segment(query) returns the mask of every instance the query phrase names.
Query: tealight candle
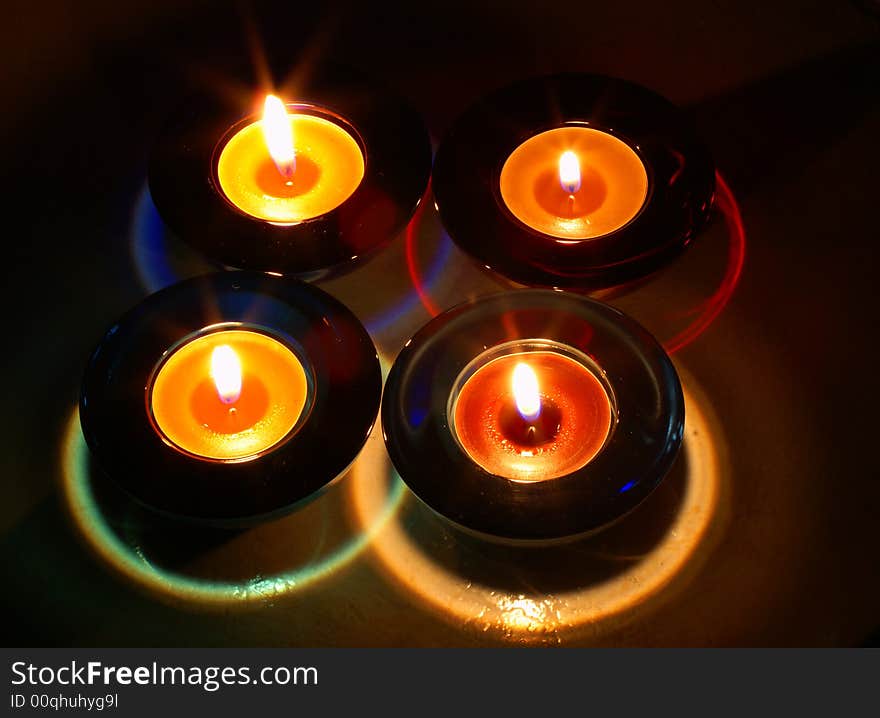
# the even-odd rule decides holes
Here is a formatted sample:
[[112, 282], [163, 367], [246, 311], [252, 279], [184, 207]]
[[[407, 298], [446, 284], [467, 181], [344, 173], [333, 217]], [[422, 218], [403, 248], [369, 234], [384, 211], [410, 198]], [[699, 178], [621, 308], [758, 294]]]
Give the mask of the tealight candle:
[[310, 284], [260, 272], [224, 271], [192, 278], [154, 293], [114, 323], [93, 352], [84, 374], [79, 407], [83, 433], [97, 466], [125, 492], [147, 508], [178, 519], [220, 526], [241, 527], [271, 519], [295, 508], [344, 474], [369, 436], [381, 399], [381, 371], [377, 352], [365, 328], [345, 306]]
[[538, 232], [562, 239], [585, 240], [612, 233], [630, 222], [643, 207], [648, 191], [648, 175], [644, 164], [633, 148], [612, 134], [583, 126], [566, 126], [545, 131], [531, 137], [514, 149], [503, 165], [500, 176], [500, 192], [505, 205], [517, 219]]
[[667, 100], [644, 88], [620, 80], [594, 75], [567, 73], [523, 80], [483, 97], [454, 122], [437, 150], [432, 176], [433, 192], [442, 223], [452, 240], [483, 266], [519, 284], [561, 289], [589, 290], [617, 286], [647, 277], [682, 253], [709, 219], [714, 195], [714, 164], [687, 118]]
[[517, 342], [509, 350], [503, 346], [491, 348], [479, 356], [464, 370], [451, 395], [450, 424], [459, 443], [470, 458], [489, 473], [520, 481], [542, 481], [573, 473], [587, 464], [602, 448], [609, 434], [612, 418], [611, 400], [601, 382], [576, 351], [551, 342], [536, 342], [533, 349], [523, 351], [523, 343]]
[[215, 92], [199, 90], [171, 113], [154, 146], [149, 163], [149, 190], [157, 212], [175, 235], [215, 263], [228, 268], [262, 271], [313, 280], [347, 272], [382, 249], [407, 225], [424, 194], [430, 176], [432, 161], [430, 138], [420, 117], [404, 100], [361, 77], [359, 73], [317, 64], [297, 84], [295, 102], [286, 102], [276, 95], [261, 96], [255, 109], [251, 92], [220, 96]]
[[295, 224], [323, 215], [338, 207], [354, 193], [364, 177], [365, 167], [364, 154], [357, 140], [344, 125], [344, 120], [320, 108], [287, 106], [277, 97], [269, 95], [266, 99], [262, 118], [236, 130], [222, 146], [216, 164], [216, 177], [223, 194], [239, 210], [257, 219], [279, 224]]
[[238, 461], [252, 459], [276, 445], [290, 433], [297, 423], [306, 404], [308, 389], [305, 368], [291, 349], [276, 339], [262, 332], [242, 329], [214, 331], [188, 338], [161, 360], [149, 389], [148, 404], [151, 417], [160, 435], [175, 448], [200, 458], [227, 461]]
[[667, 474], [681, 445], [684, 415], [683, 395], [675, 370], [661, 346], [641, 327], [614, 308], [573, 293], [542, 290], [517, 290], [475, 299], [439, 315], [407, 341], [389, 372], [382, 401], [382, 424], [389, 455], [399, 476], [426, 505], [458, 526], [485, 537], [519, 541], [543, 541], [574, 537], [608, 525], [639, 504]]

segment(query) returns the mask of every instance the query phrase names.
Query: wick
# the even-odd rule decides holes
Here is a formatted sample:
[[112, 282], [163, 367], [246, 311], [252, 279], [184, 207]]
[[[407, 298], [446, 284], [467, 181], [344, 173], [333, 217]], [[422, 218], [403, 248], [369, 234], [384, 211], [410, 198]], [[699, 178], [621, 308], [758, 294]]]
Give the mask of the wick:
[[279, 161], [272, 157], [273, 162], [277, 170], [284, 180], [286, 185], [288, 186], [292, 185], [294, 176], [296, 171], [296, 157], [294, 153], [288, 161]]

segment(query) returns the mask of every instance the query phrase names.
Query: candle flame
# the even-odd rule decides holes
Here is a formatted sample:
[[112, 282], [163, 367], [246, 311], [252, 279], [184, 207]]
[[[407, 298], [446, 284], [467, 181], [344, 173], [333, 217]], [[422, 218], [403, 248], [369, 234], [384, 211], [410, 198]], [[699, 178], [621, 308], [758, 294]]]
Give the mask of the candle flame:
[[289, 179], [293, 176], [296, 168], [296, 162], [294, 150], [292, 126], [285, 106], [281, 99], [271, 94], [266, 96], [262, 125], [263, 132], [268, 151], [281, 175]]
[[581, 173], [579, 159], [573, 151], [569, 150], [562, 153], [559, 159], [559, 172], [560, 184], [565, 191], [570, 194], [574, 194], [580, 189], [581, 183]]
[[231, 404], [237, 401], [241, 393], [242, 383], [242, 373], [240, 361], [236, 352], [228, 345], [221, 345], [214, 348], [211, 358], [211, 376], [215, 384], [219, 398], [224, 404]]
[[524, 363], [517, 363], [513, 373], [513, 391], [518, 411], [525, 421], [532, 421], [538, 418], [541, 412], [541, 401], [537, 376], [531, 367]]

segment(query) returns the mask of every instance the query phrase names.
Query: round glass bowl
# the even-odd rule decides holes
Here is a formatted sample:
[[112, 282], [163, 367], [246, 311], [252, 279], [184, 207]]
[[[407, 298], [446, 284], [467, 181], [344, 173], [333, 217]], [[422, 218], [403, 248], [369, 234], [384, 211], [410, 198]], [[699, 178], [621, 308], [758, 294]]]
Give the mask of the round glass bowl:
[[[286, 106], [289, 115], [304, 118], [305, 131], [317, 135], [301, 150], [307, 154], [293, 180], [327, 185], [320, 194], [325, 199], [335, 197], [331, 203], [307, 202], [295, 211], [323, 211], [300, 221], [275, 221], [254, 216], [241, 208], [252, 206], [257, 191], [238, 190], [235, 168], [229, 166], [231, 155], [249, 157], [229, 149], [230, 143], [262, 116], [249, 102], [223, 100], [213, 95], [195, 95], [169, 119], [153, 150], [149, 170], [149, 188], [158, 212], [174, 233], [219, 265], [313, 278], [346, 271], [385, 246], [405, 227], [425, 193], [431, 170], [431, 147], [427, 131], [419, 115], [401, 98], [345, 69], [316, 68]], [[348, 162], [353, 178], [341, 176], [332, 182], [308, 156], [308, 152], [320, 154], [319, 160], [333, 160], [316, 145], [326, 139], [327, 122], [338, 140], [324, 144], [341, 151], [341, 144], [356, 144], [363, 162]]]
[[[512, 540], [539, 541], [556, 540], [594, 531], [626, 514], [643, 500], [667, 474], [678, 453], [683, 435], [684, 403], [680, 382], [672, 363], [657, 341], [634, 321], [612, 307], [578, 295], [547, 290], [515, 290], [467, 302], [433, 319], [409, 341], [394, 363], [387, 380], [382, 409], [383, 432], [390, 457], [402, 479], [419, 498], [443, 517], [475, 533]], [[575, 456], [579, 436], [586, 447], [579, 455], [531, 475], [517, 470], [522, 447], [517, 447], [506, 459], [493, 449], [494, 463], [486, 462], [461, 435], [456, 412], [467, 384], [501, 358], [549, 352], [560, 356], [560, 361], [573, 362], [585, 388], [578, 389], [562, 380], [545, 392], [558, 411], [562, 431], [573, 422], [571, 403], [579, 404], [581, 415], [564, 450]], [[492, 405], [493, 393], [487, 390], [485, 404]], [[536, 366], [539, 383], [548, 377]], [[492, 424], [477, 421], [475, 431]], [[583, 396], [567, 396], [581, 390]]]
[[[381, 395], [381, 371], [375, 347], [363, 326], [345, 306], [310, 284], [254, 272], [223, 272], [186, 280], [150, 296], [111, 327], [90, 358], [81, 388], [80, 416], [84, 437], [99, 467], [137, 501], [161, 513], [214, 525], [246, 525], [289, 511], [339, 477], [357, 457], [376, 419]], [[235, 348], [241, 361], [240, 385], [224, 390], [211, 361], [213, 344]], [[228, 415], [215, 392], [240, 391], [241, 402], [229, 404], [239, 415]]]
[[[562, 74], [526, 80], [496, 91], [477, 102], [456, 121], [441, 143], [435, 159], [432, 186], [442, 221], [454, 242], [477, 261], [519, 284], [587, 290], [618, 285], [643, 278], [672, 260], [689, 245], [709, 217], [714, 198], [715, 176], [712, 158], [684, 115], [668, 101], [643, 87], [599, 75]], [[581, 157], [580, 173], [570, 195], [560, 189], [562, 154], [571, 150]]]

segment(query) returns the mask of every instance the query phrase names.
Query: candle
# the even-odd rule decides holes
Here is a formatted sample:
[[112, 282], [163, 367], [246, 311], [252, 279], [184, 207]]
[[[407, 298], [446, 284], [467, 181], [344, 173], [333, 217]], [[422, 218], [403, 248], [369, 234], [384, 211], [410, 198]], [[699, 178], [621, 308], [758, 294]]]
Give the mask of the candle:
[[338, 207], [354, 193], [364, 177], [365, 159], [359, 143], [345, 125], [345, 121], [322, 108], [309, 108], [308, 112], [291, 112], [278, 97], [270, 95], [266, 99], [262, 119], [248, 123], [234, 133], [222, 147], [216, 166], [217, 181], [226, 199], [242, 212], [263, 221], [285, 225], [300, 223], [325, 214]]
[[192, 278], [154, 293], [115, 322], [92, 353], [83, 378], [80, 400], [81, 428], [98, 467], [141, 505], [182, 519], [232, 527], [251, 525], [289, 511], [339, 477], [355, 458], [370, 434], [381, 399], [381, 370], [376, 350], [364, 326], [345, 306], [313, 285], [261, 272], [223, 271]]
[[382, 423], [388, 453], [400, 477], [424, 503], [456, 524], [481, 535], [519, 540], [542, 540], [576, 536], [609, 524], [639, 504], [670, 470], [682, 440], [684, 409], [680, 382], [664, 349], [640, 326], [614, 308], [573, 293], [542, 290], [516, 290], [471, 300], [434, 318], [405, 344], [388, 374], [382, 401]]
[[707, 222], [714, 197], [714, 168], [711, 157], [686, 117], [663, 97], [631, 83], [597, 75], [565, 73], [521, 81], [483, 97], [453, 123], [437, 150], [432, 177], [433, 192], [440, 217], [451, 239], [480, 264], [522, 285], [589, 290], [620, 285], [646, 277], [679, 255]]
[[205, 332], [185, 340], [160, 361], [149, 390], [148, 406], [155, 428], [165, 440], [177, 449], [200, 458], [225, 461], [241, 461], [255, 458], [279, 443], [291, 432], [302, 414], [309, 393], [304, 365], [286, 345], [262, 332], [242, 329]]
[[149, 164], [149, 190], [158, 213], [175, 235], [215, 263], [228, 267], [316, 279], [350, 270], [385, 247], [406, 226], [425, 192], [432, 166], [431, 143], [423, 121], [404, 100], [354, 73], [319, 65], [309, 67], [308, 77], [297, 85], [295, 104], [274, 95], [260, 97], [261, 108], [255, 109], [249, 92], [220, 97], [212, 91], [195, 93], [170, 115], [154, 145]]
[[462, 374], [453, 391], [450, 414], [455, 436], [469, 457], [489, 473], [520, 481], [534, 482], [547, 480], [573, 473], [584, 466], [600, 452], [609, 434], [612, 416], [611, 401], [601, 382], [585, 362], [575, 358], [577, 352], [554, 343], [543, 343], [539, 349], [506, 353], [503, 347], [491, 348], [476, 358]]
[[586, 240], [612, 233], [626, 225], [641, 211], [648, 193], [648, 175], [644, 164], [633, 148], [612, 134], [583, 126], [567, 126], [545, 131], [531, 137], [514, 149], [504, 163], [500, 176], [500, 192], [505, 205], [518, 220], [537, 232], [565, 240]]

